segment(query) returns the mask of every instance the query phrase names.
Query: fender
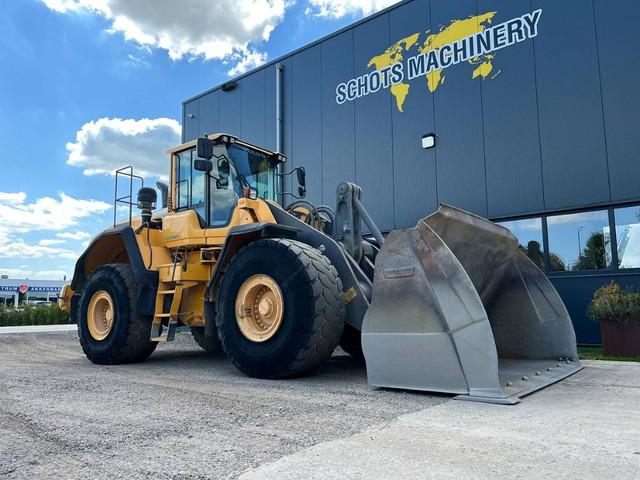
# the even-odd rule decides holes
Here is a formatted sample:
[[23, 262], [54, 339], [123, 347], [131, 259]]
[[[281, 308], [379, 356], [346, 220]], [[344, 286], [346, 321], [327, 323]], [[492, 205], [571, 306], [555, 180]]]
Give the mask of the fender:
[[140, 290], [137, 308], [138, 313], [142, 315], [154, 315], [155, 301], [158, 283], [158, 272], [146, 269], [136, 240], [133, 228], [127, 224], [121, 224], [112, 228], [108, 228], [93, 238], [87, 248], [77, 261], [75, 267], [71, 287], [77, 294], [81, 292], [88, 278], [95, 269], [103, 265], [111, 263], [125, 263], [130, 265], [137, 283]]

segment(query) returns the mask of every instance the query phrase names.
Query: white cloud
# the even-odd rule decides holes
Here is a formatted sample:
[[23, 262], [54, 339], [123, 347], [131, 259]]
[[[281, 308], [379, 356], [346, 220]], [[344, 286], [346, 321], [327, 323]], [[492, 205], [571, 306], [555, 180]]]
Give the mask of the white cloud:
[[267, 61], [267, 57], [266, 53], [259, 52], [254, 50], [247, 50], [243, 55], [240, 61], [232, 68], [227, 72], [229, 76], [234, 76], [239, 75], [259, 66], [263, 64]]
[[[96, 213], [101, 213], [110, 209], [111, 205], [101, 201], [93, 200], [76, 199], [63, 193], [59, 193], [59, 199], [48, 197], [42, 197], [31, 203], [26, 203], [27, 196], [22, 192], [14, 194], [4, 192], [0, 192], [0, 234], [21, 233], [36, 230], [63, 230], [76, 224], [79, 219], [88, 217]], [[1, 199], [12, 195], [14, 199], [19, 197], [21, 201], [10, 201]]]
[[66, 240], [62, 239], [43, 239], [38, 242], [38, 245], [43, 246], [49, 246], [62, 244], [66, 243]]
[[166, 177], [169, 168], [166, 150], [180, 143], [181, 125], [175, 120], [166, 118], [148, 119], [139, 119], [102, 118], [85, 124], [77, 131], [75, 142], [67, 142], [68, 155], [67, 164], [84, 168], [85, 175], [112, 174], [117, 169], [132, 163], [137, 174], [144, 176]]
[[13, 205], [23, 203], [26, 199], [26, 193], [22, 192], [13, 193], [7, 192], [0, 192], [0, 203], [10, 204]]
[[148, 48], [159, 48], [167, 51], [172, 60], [201, 57], [207, 60], [237, 61], [242, 64], [246, 55], [252, 55], [249, 47], [268, 40], [273, 29], [283, 20], [286, 9], [293, 4], [293, 0], [135, 0], [42, 0], [47, 7], [59, 13], [86, 13], [102, 16], [110, 22], [109, 32], [122, 34], [126, 40], [131, 41]]
[[[57, 237], [64, 239], [78, 240], [87, 239], [91, 237], [92, 236], [88, 233], [83, 231], [78, 231], [74, 232], [64, 232], [56, 234]], [[63, 242], [66, 240], [59, 240]]]
[[7, 275], [12, 279], [26, 279], [24, 278], [43, 280], [63, 280], [65, 276], [70, 277], [68, 272], [64, 270], [34, 270], [25, 266], [18, 268], [6, 268], [0, 267], [0, 275]]
[[306, 10], [307, 14], [323, 17], [334, 18], [340, 18], [348, 15], [355, 16], [366, 16], [376, 12], [398, 2], [400, 0], [309, 0], [309, 6]]
[[79, 254], [72, 249], [54, 246], [61, 241], [53, 239], [45, 239], [36, 244], [25, 241], [22, 235], [34, 231], [55, 231], [60, 232], [77, 224], [80, 220], [109, 210], [111, 206], [103, 201], [78, 199], [69, 196], [63, 193], [59, 193], [59, 199], [48, 197], [42, 197], [31, 203], [27, 203], [27, 195], [22, 192], [14, 193], [0, 192], [0, 258], [11, 258], [22, 259], [48, 257], [75, 260]]

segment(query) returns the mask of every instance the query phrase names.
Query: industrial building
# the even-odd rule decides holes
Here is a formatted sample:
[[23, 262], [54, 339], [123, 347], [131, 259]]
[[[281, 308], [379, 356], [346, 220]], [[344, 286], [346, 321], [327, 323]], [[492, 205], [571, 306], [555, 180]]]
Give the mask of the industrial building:
[[58, 294], [67, 281], [26, 279], [13, 279], [5, 275], [0, 276], [0, 304], [10, 306], [18, 307], [21, 302], [32, 304], [47, 302], [57, 301]]
[[586, 318], [586, 307], [596, 287], [612, 281], [640, 289], [640, 138], [635, 131], [640, 104], [637, 80], [640, 70], [635, 34], [640, 4], [631, 0], [608, 1], [436, 0], [406, 0], [250, 72], [183, 102], [183, 141], [221, 130], [288, 156], [286, 170], [303, 165], [307, 173], [307, 199], [320, 204], [334, 205], [336, 184], [347, 179], [364, 187], [364, 203], [382, 231], [411, 226], [445, 202], [510, 227], [531, 259], [547, 274], [570, 310], [579, 344], [600, 344], [599, 324]]

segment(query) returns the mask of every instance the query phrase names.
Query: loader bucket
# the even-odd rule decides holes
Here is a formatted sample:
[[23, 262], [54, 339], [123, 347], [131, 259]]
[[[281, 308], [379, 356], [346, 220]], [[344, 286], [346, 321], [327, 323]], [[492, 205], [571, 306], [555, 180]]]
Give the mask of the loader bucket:
[[459, 394], [461, 399], [511, 404], [519, 402], [520, 397], [567, 377], [582, 368], [577, 358], [575, 334], [566, 308], [549, 280], [519, 248], [517, 240], [507, 229], [482, 218], [450, 206], [441, 205], [437, 212], [419, 221], [415, 228], [391, 231], [377, 256], [371, 305], [364, 318], [362, 330], [362, 344], [367, 366], [369, 383], [375, 386]]

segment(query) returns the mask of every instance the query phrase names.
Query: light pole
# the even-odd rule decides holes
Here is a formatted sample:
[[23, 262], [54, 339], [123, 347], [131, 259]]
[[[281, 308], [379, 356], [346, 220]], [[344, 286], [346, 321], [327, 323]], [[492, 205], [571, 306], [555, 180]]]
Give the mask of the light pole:
[[579, 226], [577, 231], [578, 245], [578, 259], [580, 259], [581, 255], [581, 250], [582, 252], [581, 246], [581, 242], [580, 231], [584, 228], [583, 226]]

